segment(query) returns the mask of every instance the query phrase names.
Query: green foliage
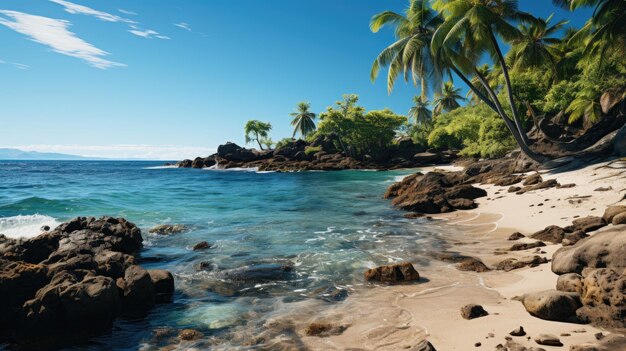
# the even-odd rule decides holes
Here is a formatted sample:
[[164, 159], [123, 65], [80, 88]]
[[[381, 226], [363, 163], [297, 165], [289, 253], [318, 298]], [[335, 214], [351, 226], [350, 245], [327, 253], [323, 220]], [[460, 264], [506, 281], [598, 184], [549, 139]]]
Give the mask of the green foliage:
[[435, 93], [435, 98], [433, 102], [434, 106], [434, 110], [433, 111], [435, 115], [439, 115], [444, 111], [451, 111], [461, 106], [457, 100], [466, 100], [460, 94], [460, 89], [454, 87], [453, 83], [451, 82], [445, 82], [441, 92]]
[[432, 122], [428, 124], [412, 124], [408, 126], [406, 134], [411, 137], [415, 145], [422, 147], [428, 147], [428, 139], [429, 135], [433, 130], [433, 126]]
[[275, 143], [275, 149], [277, 149], [287, 145], [295, 141], [295, 139], [291, 138], [284, 138]]
[[256, 120], [251, 120], [246, 123], [244, 128], [245, 136], [245, 142], [248, 143], [255, 141], [257, 142], [261, 150], [263, 150], [262, 142], [261, 139], [268, 137], [268, 134], [272, 127], [270, 123], [263, 122]]
[[561, 111], [565, 111], [574, 99], [577, 91], [576, 83], [568, 80], [563, 80], [552, 86], [548, 92], [545, 97], [544, 102], [542, 109], [545, 112], [553, 113], [557, 113]]
[[305, 138], [314, 131], [316, 127], [314, 121], [317, 115], [309, 110], [311, 105], [307, 102], [301, 102], [297, 104], [297, 110], [289, 115], [293, 118], [291, 123], [294, 127], [294, 131], [292, 137], [299, 133]]
[[265, 146], [267, 149], [271, 149], [274, 144], [273, 140], [271, 138], [267, 137], [268, 138], [262, 138], [261, 140], [261, 144]]
[[[550, 88], [551, 80], [546, 78], [547, 71], [541, 70], [528, 70], [520, 72], [516, 71], [511, 73], [512, 92], [515, 98], [516, 104], [516, 108], [522, 113], [521, 120], [528, 121], [532, 111], [528, 111], [527, 102], [533, 109], [538, 112], [542, 111], [544, 103], [544, 100]], [[524, 114], [528, 118], [524, 119]]]
[[320, 115], [320, 121], [316, 135], [325, 134], [336, 134], [340, 143], [339, 147], [347, 154], [354, 156], [359, 156], [365, 154], [372, 154], [383, 150], [391, 144], [399, 128], [407, 123], [406, 117], [398, 115], [387, 109], [366, 112], [364, 108], [356, 105], [359, 96], [353, 95], [344, 95], [344, 100], [336, 103], [336, 105], [328, 108], [327, 111]]
[[321, 146], [315, 146], [317, 147], [311, 146], [307, 146], [304, 151], [306, 155], [312, 155], [316, 153], [321, 151], [322, 150]]
[[501, 156], [515, 147], [515, 143], [501, 118], [484, 104], [462, 107], [453, 111], [445, 113], [435, 118], [434, 128], [428, 137], [428, 146], [439, 149], [462, 149], [461, 154], [466, 156], [495, 157]]

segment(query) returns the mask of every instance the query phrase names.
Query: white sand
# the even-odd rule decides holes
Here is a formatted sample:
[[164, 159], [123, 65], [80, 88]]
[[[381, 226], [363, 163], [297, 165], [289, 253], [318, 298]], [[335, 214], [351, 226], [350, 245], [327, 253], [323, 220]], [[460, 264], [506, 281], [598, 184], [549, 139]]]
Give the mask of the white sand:
[[[292, 320], [304, 345], [317, 350], [345, 350], [349, 349], [380, 350], [419, 350], [420, 342], [427, 339], [439, 350], [494, 350], [496, 345], [506, 343], [505, 336], [516, 327], [523, 326], [530, 337], [543, 333], [553, 334], [559, 337], [564, 347], [540, 346], [525, 337], [513, 337], [514, 341], [527, 346], [541, 347], [547, 350], [568, 350], [570, 345], [594, 341], [593, 334], [602, 331], [591, 326], [547, 321], [530, 316], [520, 302], [511, 298], [527, 293], [555, 288], [557, 276], [551, 272], [549, 264], [507, 272], [499, 271], [480, 273], [459, 271], [451, 264], [435, 261], [428, 266], [415, 266], [424, 278], [422, 283], [409, 285], [385, 286], [374, 285], [331, 307], [319, 306], [318, 313], [293, 313]], [[489, 196], [478, 200], [479, 209], [436, 216], [450, 225], [450, 233], [447, 237], [451, 244], [450, 250], [481, 258], [487, 265], [493, 265], [506, 258], [535, 254], [533, 250], [495, 255], [494, 250], [510, 247], [513, 243], [506, 238], [515, 231], [530, 234], [552, 224], [564, 226], [570, 224], [573, 219], [590, 215], [601, 216], [607, 206], [618, 203], [626, 193], [626, 174], [623, 170], [607, 168], [604, 163], [569, 172], [542, 174], [544, 180], [555, 178], [562, 184], [575, 183], [575, 188], [553, 188], [530, 192], [522, 195], [507, 192], [508, 187], [484, 186]], [[349, 327], [342, 334], [328, 337], [305, 336], [303, 331], [310, 322], [325, 322]], [[460, 313], [461, 307], [470, 303], [480, 304], [491, 314], [472, 320], [464, 320]], [[546, 252], [540, 255], [550, 259], [553, 252], [561, 245], [550, 245], [541, 249]], [[612, 190], [599, 192], [594, 189], [611, 186]], [[480, 349], [473, 345], [481, 342]]]

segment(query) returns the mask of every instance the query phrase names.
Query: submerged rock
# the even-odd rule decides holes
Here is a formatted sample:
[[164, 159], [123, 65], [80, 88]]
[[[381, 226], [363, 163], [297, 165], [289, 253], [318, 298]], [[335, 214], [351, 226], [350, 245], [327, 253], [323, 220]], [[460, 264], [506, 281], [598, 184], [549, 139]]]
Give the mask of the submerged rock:
[[184, 225], [180, 224], [162, 224], [154, 227], [149, 230], [150, 234], [151, 233], [162, 235], [168, 235], [181, 233], [187, 231], [188, 231], [188, 227]]
[[411, 263], [407, 262], [402, 263], [382, 266], [367, 270], [365, 273], [365, 278], [367, 281], [390, 282], [388, 283], [411, 281], [415, 281], [420, 279], [420, 276]]

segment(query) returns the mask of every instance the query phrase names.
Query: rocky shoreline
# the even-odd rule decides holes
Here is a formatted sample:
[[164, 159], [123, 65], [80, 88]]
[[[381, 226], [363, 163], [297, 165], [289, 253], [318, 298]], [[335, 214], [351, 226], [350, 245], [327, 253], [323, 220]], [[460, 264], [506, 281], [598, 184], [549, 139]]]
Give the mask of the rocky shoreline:
[[198, 157], [193, 160], [187, 159], [173, 164], [180, 168], [217, 168], [221, 169], [244, 168], [256, 168], [260, 171], [295, 171], [318, 170], [328, 171], [352, 169], [372, 169], [383, 170], [420, 167], [424, 165], [449, 163], [456, 158], [456, 154], [450, 151], [440, 152], [426, 150], [414, 144], [410, 138], [403, 138], [380, 155], [365, 155], [361, 157], [351, 157], [337, 148], [332, 136], [322, 136], [309, 143], [303, 140], [296, 140], [274, 150], [265, 150], [247, 149], [230, 142], [219, 146], [216, 153], [207, 157]]
[[46, 350], [83, 342], [89, 338], [107, 331], [116, 318], [135, 318], [144, 316], [155, 304], [172, 302], [174, 290], [174, 279], [170, 272], [162, 270], [147, 270], [136, 264], [135, 257], [143, 247], [140, 229], [134, 224], [122, 218], [104, 217], [98, 219], [93, 217], [78, 217], [60, 225], [51, 231], [42, 227], [43, 233], [31, 239], [13, 239], [0, 235], [0, 340], [27, 350]]
[[[552, 225], [526, 236], [518, 232], [510, 234], [509, 241], [524, 239], [524, 243], [514, 244], [508, 249], [496, 250], [495, 255], [526, 251], [543, 252], [542, 247], [556, 244], [561, 246], [549, 260], [536, 254], [517, 258], [507, 258], [489, 267], [476, 258], [457, 254], [451, 255], [439, 254], [438, 259], [454, 263], [459, 270], [472, 270], [479, 273], [495, 270], [511, 271], [526, 267], [533, 267], [551, 262], [551, 271], [559, 277], [554, 289], [527, 293], [517, 298], [531, 315], [545, 320], [581, 324], [590, 324], [614, 333], [607, 337], [600, 334], [598, 342], [570, 347], [571, 351], [612, 350], [626, 350], [626, 338], [622, 337], [626, 329], [626, 204], [606, 207], [602, 216], [576, 216], [569, 226]], [[503, 192], [515, 196], [547, 189], [572, 188], [577, 184], [561, 184], [555, 179], [543, 180], [536, 165], [519, 157], [510, 157], [505, 159], [477, 162], [467, 165], [464, 170], [455, 172], [435, 171], [424, 174], [418, 173], [390, 186], [385, 196], [391, 199], [394, 206], [410, 212], [406, 217], [413, 218], [429, 214], [441, 213], [477, 208], [476, 199], [487, 197], [487, 192], [478, 186], [489, 184], [497, 188], [495, 196]], [[509, 340], [506, 344], [499, 345], [498, 350], [539, 350], [524, 347]], [[536, 343], [545, 345], [559, 346], [558, 337], [552, 336]], [[496, 202], [498, 198], [486, 198]], [[604, 191], [602, 186], [595, 191]], [[574, 199], [572, 204], [582, 200]]]

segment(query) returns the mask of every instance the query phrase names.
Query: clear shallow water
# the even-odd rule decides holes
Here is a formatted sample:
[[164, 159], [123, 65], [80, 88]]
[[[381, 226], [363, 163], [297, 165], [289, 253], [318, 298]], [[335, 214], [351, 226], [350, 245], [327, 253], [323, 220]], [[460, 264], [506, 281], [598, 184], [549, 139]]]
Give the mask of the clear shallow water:
[[[0, 162], [0, 232], [13, 236], [33, 236], [44, 223], [51, 226], [77, 216], [108, 215], [127, 218], [142, 229], [145, 247], [139, 263], [146, 268], [168, 269], [176, 275], [176, 295], [174, 304], [158, 306], [144, 321], [119, 321], [111, 334], [100, 337], [78, 349], [131, 350], [154, 343], [151, 332], [158, 327], [194, 328], [202, 331], [218, 345], [230, 340], [229, 333], [250, 324], [247, 320], [254, 319], [260, 323], [278, 309], [297, 301], [324, 298], [326, 293], [338, 288], [351, 293], [365, 286], [362, 275], [365, 268], [406, 259], [428, 264], [423, 254], [439, 244], [439, 227], [425, 221], [404, 219], [401, 212], [392, 209], [382, 196], [388, 186], [399, 177], [413, 173], [407, 170], [385, 172], [359, 171], [284, 173], [261, 173], [162, 168], [160, 162], [102, 162], [48, 161]], [[184, 224], [191, 228], [190, 232], [169, 236], [148, 235], [148, 229], [161, 223]], [[231, 278], [250, 266], [271, 278], [250, 282], [241, 282]], [[207, 241], [216, 247], [195, 253], [190, 248], [200, 241]], [[291, 267], [276, 275], [276, 267]], [[229, 348], [256, 349], [235, 344]]]

